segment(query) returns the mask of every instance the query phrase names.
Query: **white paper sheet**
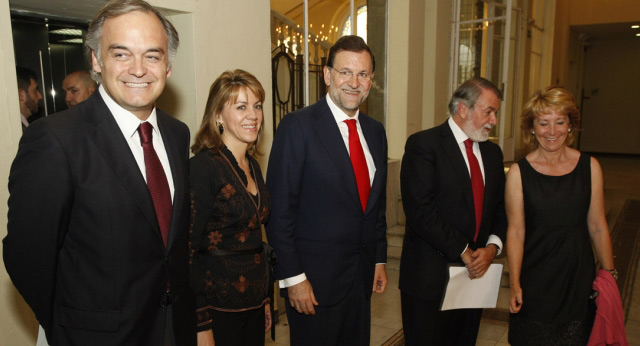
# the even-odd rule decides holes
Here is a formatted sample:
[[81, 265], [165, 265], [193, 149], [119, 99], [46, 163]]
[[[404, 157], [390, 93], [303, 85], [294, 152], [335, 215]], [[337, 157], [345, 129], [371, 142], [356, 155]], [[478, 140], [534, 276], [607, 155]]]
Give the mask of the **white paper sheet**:
[[496, 307], [503, 265], [501, 264], [491, 264], [487, 271], [481, 278], [470, 280], [467, 268], [463, 266], [451, 266], [449, 269], [450, 278], [446, 290], [442, 305], [441, 310], [445, 310], [471, 308], [494, 308]]
[[49, 346], [49, 344], [47, 342], [45, 333], [43, 328], [41, 327], [43, 326], [39, 326], [39, 331], [36, 346]]

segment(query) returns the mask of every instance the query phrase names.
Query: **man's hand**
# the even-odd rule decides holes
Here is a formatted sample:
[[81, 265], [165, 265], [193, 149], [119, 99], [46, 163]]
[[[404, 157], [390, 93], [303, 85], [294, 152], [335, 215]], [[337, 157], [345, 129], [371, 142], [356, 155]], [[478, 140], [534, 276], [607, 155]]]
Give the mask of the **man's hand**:
[[289, 301], [292, 307], [299, 313], [303, 313], [306, 315], [315, 315], [315, 311], [314, 306], [319, 305], [315, 298], [312, 287], [308, 279], [295, 285], [291, 286], [287, 288], [288, 293]]
[[478, 278], [482, 277], [495, 257], [497, 252], [497, 246], [493, 244], [489, 244], [486, 248], [480, 248], [473, 252], [471, 255], [472, 260], [471, 263], [466, 263], [466, 266], [470, 274], [470, 279]]
[[376, 264], [375, 269], [373, 287], [373, 292], [380, 293], [384, 293], [388, 282], [386, 271], [386, 264]]

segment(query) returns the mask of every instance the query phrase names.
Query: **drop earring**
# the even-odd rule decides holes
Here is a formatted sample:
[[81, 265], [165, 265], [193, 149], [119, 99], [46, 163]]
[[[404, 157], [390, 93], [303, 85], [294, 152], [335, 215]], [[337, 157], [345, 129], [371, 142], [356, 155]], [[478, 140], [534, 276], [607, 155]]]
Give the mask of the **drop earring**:
[[217, 120], [216, 119], [215, 123], [218, 129], [220, 134], [222, 134], [224, 130], [224, 127], [222, 123]]

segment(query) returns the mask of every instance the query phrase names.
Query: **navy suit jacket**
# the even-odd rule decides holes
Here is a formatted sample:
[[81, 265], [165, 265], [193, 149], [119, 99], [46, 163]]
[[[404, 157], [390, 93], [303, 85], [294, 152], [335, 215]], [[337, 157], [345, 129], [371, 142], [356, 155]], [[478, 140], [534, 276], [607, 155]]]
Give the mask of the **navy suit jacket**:
[[178, 345], [195, 345], [195, 305], [188, 278], [188, 159], [189, 131], [185, 124], [157, 110], [158, 124], [169, 160], [175, 189], [168, 246], [164, 247], [151, 196], [142, 174], [121, 131], [100, 95], [97, 91], [86, 101], [68, 110], [43, 119], [30, 125], [21, 138], [19, 149], [11, 168], [9, 187], [8, 233], [4, 241], [4, 263], [15, 286], [35, 313], [51, 345], [160, 345], [164, 343], [166, 292], [170, 284], [175, 336]]
[[[336, 122], [324, 97], [315, 104], [285, 116], [280, 123], [275, 136], [270, 156], [267, 177], [267, 185], [272, 198], [272, 210], [267, 229], [268, 240], [274, 248], [278, 258], [275, 268], [277, 279], [284, 279], [305, 273], [313, 288], [315, 296], [320, 305], [329, 306], [338, 303], [354, 285], [354, 279], [362, 280], [366, 297], [370, 297], [372, 291], [375, 263], [386, 263], [386, 217], [387, 143], [384, 128], [380, 123], [361, 113], [359, 119], [363, 133], [376, 167], [366, 212], [363, 212], [358, 193], [356, 179], [347, 149]], [[286, 296], [286, 289], [281, 292]]]
[[436, 299], [443, 294], [448, 277], [448, 264], [455, 263], [462, 264], [460, 257], [467, 243], [473, 249], [484, 247], [490, 235], [494, 234], [501, 238], [504, 245], [507, 225], [504, 204], [504, 190], [505, 178], [502, 152], [497, 145], [489, 141], [479, 143], [485, 174], [485, 191], [482, 221], [477, 242], [473, 242], [476, 226], [473, 193], [469, 171], [449, 124], [446, 122], [439, 126], [413, 134], [407, 139], [401, 170], [401, 189], [403, 206], [406, 216], [406, 230], [403, 245], [399, 283], [401, 292], [426, 299]]

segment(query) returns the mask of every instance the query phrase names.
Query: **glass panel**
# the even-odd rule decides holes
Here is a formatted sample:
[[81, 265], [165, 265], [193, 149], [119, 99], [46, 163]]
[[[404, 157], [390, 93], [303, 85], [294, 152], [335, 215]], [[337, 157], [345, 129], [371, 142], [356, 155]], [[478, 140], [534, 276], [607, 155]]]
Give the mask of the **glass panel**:
[[467, 21], [472, 20], [479, 19], [483, 18], [484, 6], [484, 1], [480, 0], [460, 0], [460, 21]]
[[459, 85], [466, 80], [481, 75], [481, 66], [483, 46], [483, 36], [486, 29], [482, 23], [478, 23], [476, 24], [466, 24], [460, 26], [459, 54], [458, 71], [458, 79], [455, 84]]
[[[308, 17], [309, 24], [308, 37], [304, 38], [304, 0], [271, 0], [271, 28], [273, 89], [278, 91], [274, 96], [274, 125], [278, 124], [280, 119], [288, 113], [305, 106], [305, 90], [307, 83], [304, 71], [304, 48], [307, 43], [309, 56], [308, 62], [309, 66], [308, 86], [309, 104], [315, 103], [326, 94], [326, 88], [323, 77], [323, 68], [330, 48], [333, 42], [342, 36], [341, 31], [350, 13], [350, 0], [340, 0], [317, 2], [310, 1]], [[366, 26], [366, 10], [363, 18], [356, 15], [356, 27]]]

